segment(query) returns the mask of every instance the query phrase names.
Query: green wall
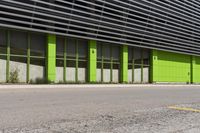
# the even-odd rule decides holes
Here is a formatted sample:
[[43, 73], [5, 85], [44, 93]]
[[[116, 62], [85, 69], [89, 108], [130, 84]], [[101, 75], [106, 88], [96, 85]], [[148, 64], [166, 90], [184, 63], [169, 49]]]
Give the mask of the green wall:
[[192, 68], [192, 78], [191, 79], [193, 83], [200, 83], [200, 57], [193, 56], [191, 59], [192, 61], [191, 60], [192, 66], [191, 65]]
[[151, 61], [151, 82], [189, 82], [187, 83], [191, 82], [191, 56], [182, 54], [167, 52], [155, 50], [152, 50]]
[[54, 82], [56, 77], [56, 35], [48, 34], [47, 37], [47, 48], [46, 63], [46, 77], [48, 81]]
[[96, 41], [92, 40], [89, 41], [88, 50], [88, 81], [91, 82], [95, 82], [96, 80], [96, 75], [97, 59], [97, 48]]

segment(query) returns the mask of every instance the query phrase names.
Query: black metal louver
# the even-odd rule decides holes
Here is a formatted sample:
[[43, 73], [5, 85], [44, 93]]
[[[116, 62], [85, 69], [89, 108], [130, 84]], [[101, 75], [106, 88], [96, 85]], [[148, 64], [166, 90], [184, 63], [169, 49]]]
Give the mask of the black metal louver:
[[49, 33], [74, 37], [97, 40], [107, 42], [119, 44], [125, 44], [129, 45], [177, 52], [195, 55], [200, 55], [200, 2], [196, 0], [173, 1], [171, 0], [0, 0], [0, 27], [4, 27]]

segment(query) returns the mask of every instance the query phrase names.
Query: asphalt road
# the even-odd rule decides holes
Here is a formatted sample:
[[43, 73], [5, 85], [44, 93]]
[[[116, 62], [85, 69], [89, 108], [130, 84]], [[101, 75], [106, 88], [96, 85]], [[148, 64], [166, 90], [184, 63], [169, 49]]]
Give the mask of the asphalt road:
[[[180, 133], [200, 133], [200, 127], [200, 107], [200, 86], [174, 86], [176, 87], [168, 86], [146, 86], [144, 87], [130, 86], [128, 87], [104, 87], [96, 88], [86, 87], [82, 88], [78, 87], [66, 88], [52, 88], [14, 89], [0, 89], [0, 133], [78, 133], [145, 133], [154, 132], [163, 133], [167, 132]], [[186, 110], [178, 110], [169, 108], [169, 106], [186, 108]], [[197, 111], [192, 110], [191, 109], [196, 109]]]

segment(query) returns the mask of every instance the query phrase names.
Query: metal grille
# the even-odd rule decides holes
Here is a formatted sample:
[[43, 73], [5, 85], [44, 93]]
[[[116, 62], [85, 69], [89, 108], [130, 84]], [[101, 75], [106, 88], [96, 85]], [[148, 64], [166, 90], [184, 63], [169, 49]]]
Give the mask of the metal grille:
[[196, 0], [173, 1], [171, 0], [0, 0], [0, 27], [3, 27], [50, 33], [72, 37], [75, 37], [87, 39], [92, 39], [105, 42], [120, 44], [125, 44], [135, 46], [161, 50], [172, 51], [194, 55], [200, 55], [200, 2]]

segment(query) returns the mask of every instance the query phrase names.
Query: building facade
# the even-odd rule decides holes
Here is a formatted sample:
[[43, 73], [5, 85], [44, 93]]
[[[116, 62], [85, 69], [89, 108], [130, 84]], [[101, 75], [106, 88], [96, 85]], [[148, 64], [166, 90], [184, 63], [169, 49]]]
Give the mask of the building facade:
[[38, 80], [47, 80], [53, 82], [71, 83], [86, 82], [115, 83], [162, 83], [166, 82], [189, 83], [200, 83], [200, 12], [200, 2], [196, 1], [172, 1], [164, 0], [162, 1], [150, 0], [56, 0], [0, 0], [0, 62], [1, 66], [0, 73], [0, 83], [9, 82], [12, 77], [11, 73], [17, 71], [20, 82], [25, 83], [35, 82]]

